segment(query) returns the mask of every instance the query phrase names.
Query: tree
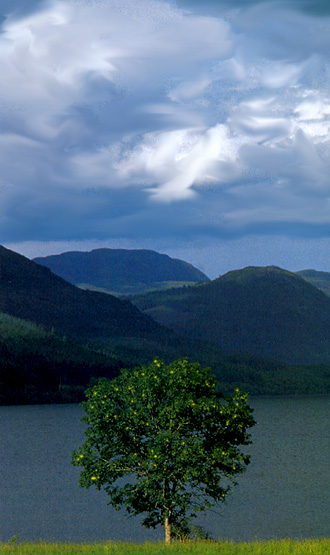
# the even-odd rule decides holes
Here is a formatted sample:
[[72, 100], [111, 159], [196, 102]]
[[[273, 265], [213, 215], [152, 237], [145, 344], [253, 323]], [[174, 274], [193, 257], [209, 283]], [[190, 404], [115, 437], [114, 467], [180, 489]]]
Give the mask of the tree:
[[[224, 397], [216, 391], [216, 383], [209, 369], [202, 369], [198, 363], [190, 363], [185, 358], [167, 365], [156, 359], [150, 365], [130, 370], [122, 370], [119, 376], [111, 381], [103, 379], [87, 391], [87, 401], [82, 404], [87, 414], [83, 419], [88, 425], [86, 432], [87, 440], [72, 456], [72, 464], [83, 467], [80, 477], [80, 485], [87, 488], [92, 485], [99, 489], [104, 488], [109, 496], [109, 503], [117, 509], [125, 507], [128, 514], [136, 515], [144, 513], [143, 525], [147, 527], [165, 526], [165, 541], [170, 541], [173, 536], [189, 530], [189, 522], [197, 513], [225, 500], [237, 475], [243, 472], [249, 462], [249, 456], [241, 451], [240, 447], [251, 443], [247, 430], [255, 424], [246, 396], [237, 390], [232, 397]], [[130, 476], [128, 481], [118, 480]]]

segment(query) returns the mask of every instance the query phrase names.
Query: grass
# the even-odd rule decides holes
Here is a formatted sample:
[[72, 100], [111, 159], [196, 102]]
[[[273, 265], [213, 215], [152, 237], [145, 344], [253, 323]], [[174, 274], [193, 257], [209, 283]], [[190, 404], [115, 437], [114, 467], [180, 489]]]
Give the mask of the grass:
[[14, 554], [19, 555], [161, 555], [165, 553], [172, 555], [290, 555], [303, 555], [307, 554], [322, 555], [330, 555], [330, 539], [317, 539], [295, 540], [282, 540], [258, 541], [246, 543], [241, 543], [214, 541], [192, 541], [181, 543], [176, 542], [169, 545], [162, 543], [147, 543], [109, 542], [88, 544], [84, 543], [79, 544], [38, 542], [19, 543], [15, 541], [0, 544], [0, 555]]

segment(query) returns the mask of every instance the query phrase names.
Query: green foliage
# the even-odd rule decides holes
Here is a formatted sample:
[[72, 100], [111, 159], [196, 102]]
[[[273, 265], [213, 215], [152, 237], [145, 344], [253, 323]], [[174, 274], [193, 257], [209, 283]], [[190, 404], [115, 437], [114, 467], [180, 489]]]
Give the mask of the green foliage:
[[24, 338], [34, 337], [38, 338], [45, 337], [46, 333], [44, 329], [33, 322], [14, 317], [4, 313], [0, 313], [0, 335], [2, 339], [6, 339], [10, 338], [14, 336], [19, 337], [26, 337]]
[[[215, 380], [208, 369], [202, 369], [199, 364], [182, 359], [167, 365], [156, 359], [148, 366], [142, 366], [131, 371], [122, 370], [120, 376], [110, 381], [101, 379], [96, 386], [87, 391], [87, 400], [83, 405], [87, 415], [83, 418], [88, 425], [86, 432], [87, 440], [72, 456], [72, 464], [83, 467], [80, 477], [80, 486], [104, 488], [109, 496], [109, 503], [118, 509], [124, 506], [128, 514], [137, 515], [143, 513], [143, 524], [147, 527], [154, 527], [165, 523], [169, 531], [172, 525], [174, 534], [179, 535], [189, 530], [189, 523], [198, 511], [203, 511], [216, 503], [224, 501], [232, 485], [236, 484], [236, 476], [244, 471], [249, 461], [249, 456], [242, 452], [241, 447], [250, 443], [250, 437], [247, 431], [255, 423], [245, 395], [236, 390], [234, 396], [224, 398], [217, 392]], [[119, 480], [130, 476], [128, 481]]]

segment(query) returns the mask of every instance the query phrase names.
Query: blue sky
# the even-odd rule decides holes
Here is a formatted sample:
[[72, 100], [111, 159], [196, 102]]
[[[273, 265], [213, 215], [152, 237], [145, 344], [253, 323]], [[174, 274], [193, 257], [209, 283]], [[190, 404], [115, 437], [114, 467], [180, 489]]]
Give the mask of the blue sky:
[[0, 0], [1, 27], [0, 44], [0, 243], [30, 257], [72, 250], [86, 250], [99, 247], [150, 248], [190, 261], [212, 277], [243, 266], [274, 264], [293, 270], [312, 267], [330, 271], [330, 140], [330, 11], [329, 2], [300, 0], [282, 2], [201, 0], [57, 0], [49, 2], [21, 0]]

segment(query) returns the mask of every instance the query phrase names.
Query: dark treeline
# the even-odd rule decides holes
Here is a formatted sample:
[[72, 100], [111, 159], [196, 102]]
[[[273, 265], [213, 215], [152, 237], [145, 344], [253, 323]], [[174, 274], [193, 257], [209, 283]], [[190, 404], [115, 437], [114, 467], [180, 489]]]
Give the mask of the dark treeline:
[[168, 363], [177, 358], [188, 356], [191, 361], [198, 361], [204, 366], [211, 367], [217, 379], [219, 388], [223, 393], [230, 394], [238, 387], [252, 395], [315, 394], [330, 394], [330, 366], [325, 364], [313, 365], [291, 365], [281, 362], [275, 362], [253, 356], [238, 355], [234, 356], [224, 355], [214, 344], [184, 340], [160, 348], [158, 344], [134, 338], [125, 338], [121, 341], [101, 341], [97, 343], [83, 344], [69, 337], [61, 337], [52, 332], [47, 332], [43, 327], [6, 315], [0, 314], [0, 405], [48, 403], [79, 402], [84, 399], [84, 391], [100, 377], [114, 378], [123, 367], [130, 368], [151, 362], [157, 355]]
[[44, 403], [49, 402], [76, 402], [83, 399], [85, 389], [92, 379], [104, 376], [111, 378], [117, 375], [123, 363], [115, 357], [105, 352], [101, 352], [86, 345], [82, 345], [70, 339], [46, 332], [42, 328], [28, 322], [2, 315], [0, 321], [0, 404]]
[[230, 394], [237, 387], [251, 395], [291, 395], [330, 394], [330, 366], [325, 364], [313, 365], [289, 365], [284, 363], [248, 357], [241, 358], [233, 357], [219, 364], [216, 374], [218, 381], [220, 390]]
[[[101, 376], [112, 378], [118, 375], [120, 368], [135, 366], [153, 358], [150, 352], [140, 360], [136, 359], [137, 352], [133, 353], [131, 363], [127, 359], [124, 364], [120, 359], [87, 347], [79, 346], [69, 340], [64, 341], [57, 337], [28, 340], [0, 340], [0, 405], [21, 404], [79, 402], [83, 400], [85, 389]], [[309, 366], [290, 366], [279, 363], [242, 357], [223, 359], [210, 365], [214, 372], [221, 391], [225, 393], [232, 393], [236, 387], [253, 395], [310, 394], [328, 394], [330, 390], [330, 369], [327, 365]]]

